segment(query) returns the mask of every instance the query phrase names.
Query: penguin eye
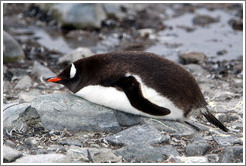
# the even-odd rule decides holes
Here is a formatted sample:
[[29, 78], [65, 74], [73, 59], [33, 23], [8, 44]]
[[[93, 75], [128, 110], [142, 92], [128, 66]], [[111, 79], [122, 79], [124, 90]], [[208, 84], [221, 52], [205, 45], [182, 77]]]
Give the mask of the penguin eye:
[[70, 70], [70, 79], [74, 77], [76, 73], [76, 69], [74, 64], [72, 62]]

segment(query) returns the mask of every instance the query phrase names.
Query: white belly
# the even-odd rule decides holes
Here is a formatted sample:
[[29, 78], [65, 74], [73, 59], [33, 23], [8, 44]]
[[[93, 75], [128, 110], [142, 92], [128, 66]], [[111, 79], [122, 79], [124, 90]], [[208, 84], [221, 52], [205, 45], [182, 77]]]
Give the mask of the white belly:
[[118, 110], [138, 115], [141, 115], [154, 118], [165, 119], [183, 119], [183, 113], [184, 111], [176, 107], [168, 98], [164, 97], [159, 94], [153, 89], [146, 86], [138, 76], [134, 75], [134, 76], [138, 81], [141, 85], [141, 89], [144, 97], [153, 103], [159, 106], [167, 108], [171, 111], [171, 113], [165, 116], [153, 116], [149, 114], [143, 112], [133, 107], [130, 103], [127, 97], [123, 91], [120, 91], [113, 87], [105, 87], [98, 85], [93, 85], [87, 86], [83, 88], [74, 95], [76, 95], [81, 97], [89, 101], [108, 107]]

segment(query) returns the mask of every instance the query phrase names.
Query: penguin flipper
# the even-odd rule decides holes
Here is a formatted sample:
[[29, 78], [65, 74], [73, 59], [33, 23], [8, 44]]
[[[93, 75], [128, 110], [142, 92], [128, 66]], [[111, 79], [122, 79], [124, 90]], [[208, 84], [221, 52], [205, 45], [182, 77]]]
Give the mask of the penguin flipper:
[[141, 90], [140, 83], [132, 76], [124, 77], [122, 77], [116, 81], [113, 85], [113, 86], [118, 87], [123, 90], [130, 102], [132, 106], [141, 111], [148, 114], [156, 116], [164, 116], [170, 114], [171, 111], [168, 109], [164, 107], [161, 107], [151, 102], [144, 97]]

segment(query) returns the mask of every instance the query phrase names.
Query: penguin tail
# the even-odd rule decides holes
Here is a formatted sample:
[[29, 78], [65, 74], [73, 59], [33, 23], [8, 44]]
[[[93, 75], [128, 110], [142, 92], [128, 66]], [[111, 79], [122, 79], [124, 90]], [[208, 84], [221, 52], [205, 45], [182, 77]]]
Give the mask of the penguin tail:
[[209, 112], [208, 108], [206, 107], [204, 108], [203, 108], [200, 110], [201, 112], [209, 122], [218, 127], [222, 130], [226, 132], [227, 132], [230, 130], [226, 128], [213, 114]]

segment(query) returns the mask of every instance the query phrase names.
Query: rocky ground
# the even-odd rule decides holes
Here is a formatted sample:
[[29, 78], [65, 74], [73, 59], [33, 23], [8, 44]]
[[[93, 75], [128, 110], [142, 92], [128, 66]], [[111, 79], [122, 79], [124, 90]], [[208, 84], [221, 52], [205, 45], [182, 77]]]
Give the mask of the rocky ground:
[[[91, 20], [84, 17], [85, 22], [74, 22], [70, 20], [66, 23], [55, 17], [56, 13], [62, 12], [63, 6], [58, 4], [52, 7], [46, 5], [16, 4], [4, 4], [3, 8], [4, 38], [3, 91], [3, 154], [4, 162], [23, 163], [41, 163], [45, 162], [54, 163], [103, 163], [107, 162], [182, 163], [243, 163], [243, 89], [242, 8], [239, 4], [173, 4], [151, 5], [145, 4], [123, 5], [89, 6], [91, 10], [86, 12], [96, 12], [98, 17]], [[227, 133], [216, 128], [210, 124], [201, 116], [193, 118], [194, 123], [202, 130], [198, 132], [188, 125], [180, 122], [152, 119], [124, 113], [94, 104], [72, 95], [67, 89], [60, 85], [48, 84], [42, 80], [43, 76], [53, 76], [61, 70], [66, 64], [79, 58], [89, 56], [95, 53], [107, 52], [116, 50], [140, 50], [154, 52], [178, 62], [191, 72], [196, 79], [214, 115], [231, 130]], [[79, 20], [76, 14], [70, 17]]]

